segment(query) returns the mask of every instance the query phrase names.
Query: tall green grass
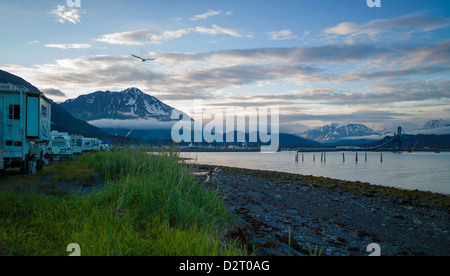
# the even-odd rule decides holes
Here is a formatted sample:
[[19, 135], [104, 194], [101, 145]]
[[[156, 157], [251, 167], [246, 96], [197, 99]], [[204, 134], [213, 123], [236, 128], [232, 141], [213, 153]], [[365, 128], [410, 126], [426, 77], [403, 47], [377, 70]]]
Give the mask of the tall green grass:
[[133, 150], [110, 153], [99, 153], [83, 156], [79, 163], [100, 172], [105, 182], [103, 189], [85, 196], [49, 196], [30, 191], [20, 194], [6, 191], [0, 193], [0, 255], [69, 255], [65, 248], [73, 242], [81, 246], [81, 256], [123, 256], [134, 255], [157, 256], [231, 256], [247, 254], [236, 241], [227, 242], [223, 238], [225, 232], [234, 220], [228, 213], [220, 197], [201, 186], [188, 167], [181, 163], [175, 152], [162, 153], [158, 156], [149, 155], [146, 151]]

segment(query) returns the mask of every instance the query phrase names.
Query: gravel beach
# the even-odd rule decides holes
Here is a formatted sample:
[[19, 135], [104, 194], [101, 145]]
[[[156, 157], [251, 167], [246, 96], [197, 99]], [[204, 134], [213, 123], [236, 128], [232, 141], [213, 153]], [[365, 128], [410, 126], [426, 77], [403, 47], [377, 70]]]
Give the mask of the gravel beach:
[[[236, 218], [238, 226], [228, 234], [229, 238], [238, 238], [246, 244], [249, 250], [255, 250], [257, 256], [302, 256], [315, 255], [330, 256], [366, 256], [379, 252], [383, 256], [415, 256], [419, 255], [434, 256], [450, 256], [450, 238], [449, 234], [450, 210], [450, 196], [426, 192], [402, 190], [388, 187], [371, 185], [366, 183], [344, 181], [325, 178], [284, 173], [241, 169], [226, 167], [218, 167], [221, 171], [216, 175], [220, 182], [218, 193], [224, 197], [226, 203]], [[194, 167], [198, 171], [212, 170], [218, 166], [198, 165]], [[368, 247], [373, 244], [381, 251], [368, 251]]]

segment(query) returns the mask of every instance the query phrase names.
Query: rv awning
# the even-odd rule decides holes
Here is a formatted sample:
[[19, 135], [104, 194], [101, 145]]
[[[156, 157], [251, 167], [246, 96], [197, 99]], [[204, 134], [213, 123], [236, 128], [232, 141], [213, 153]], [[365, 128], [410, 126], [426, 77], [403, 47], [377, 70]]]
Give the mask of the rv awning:
[[106, 144], [111, 145], [115, 144], [113, 142], [105, 141], [104, 141], [100, 144]]

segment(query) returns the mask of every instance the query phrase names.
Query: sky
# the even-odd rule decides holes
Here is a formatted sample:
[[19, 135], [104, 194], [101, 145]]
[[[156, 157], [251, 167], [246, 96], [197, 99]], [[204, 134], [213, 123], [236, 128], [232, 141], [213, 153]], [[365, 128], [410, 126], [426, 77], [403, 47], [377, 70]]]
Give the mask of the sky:
[[[385, 128], [394, 131], [399, 124], [406, 129], [418, 128], [430, 119], [450, 119], [450, 0], [381, 0], [381, 7], [369, 7], [366, 0], [173, 0], [133, 1], [105, 0], [81, 0], [79, 8], [74, 0], [0, 0], [0, 69], [18, 75], [33, 84], [57, 103], [96, 91], [121, 91], [133, 86], [182, 111], [189, 112], [195, 100], [203, 100], [204, 109], [219, 110], [228, 107], [279, 107], [281, 130], [285, 132], [298, 133], [307, 129], [333, 123], [362, 123], [375, 129]], [[130, 54], [157, 59], [142, 63]]]

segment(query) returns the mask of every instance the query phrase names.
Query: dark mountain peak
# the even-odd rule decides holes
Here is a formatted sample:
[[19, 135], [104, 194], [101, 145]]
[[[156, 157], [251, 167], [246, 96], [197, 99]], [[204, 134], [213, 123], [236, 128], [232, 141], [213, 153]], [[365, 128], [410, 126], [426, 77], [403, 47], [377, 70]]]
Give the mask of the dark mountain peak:
[[115, 119], [119, 120], [134, 119], [140, 118], [145, 119], [153, 118], [162, 121], [170, 121], [173, 108], [165, 104], [154, 97], [145, 93], [136, 87], [131, 87], [119, 92], [103, 91], [99, 91], [89, 94], [80, 96], [75, 99], [68, 100], [62, 104], [71, 114], [77, 118], [89, 121], [104, 119]]

